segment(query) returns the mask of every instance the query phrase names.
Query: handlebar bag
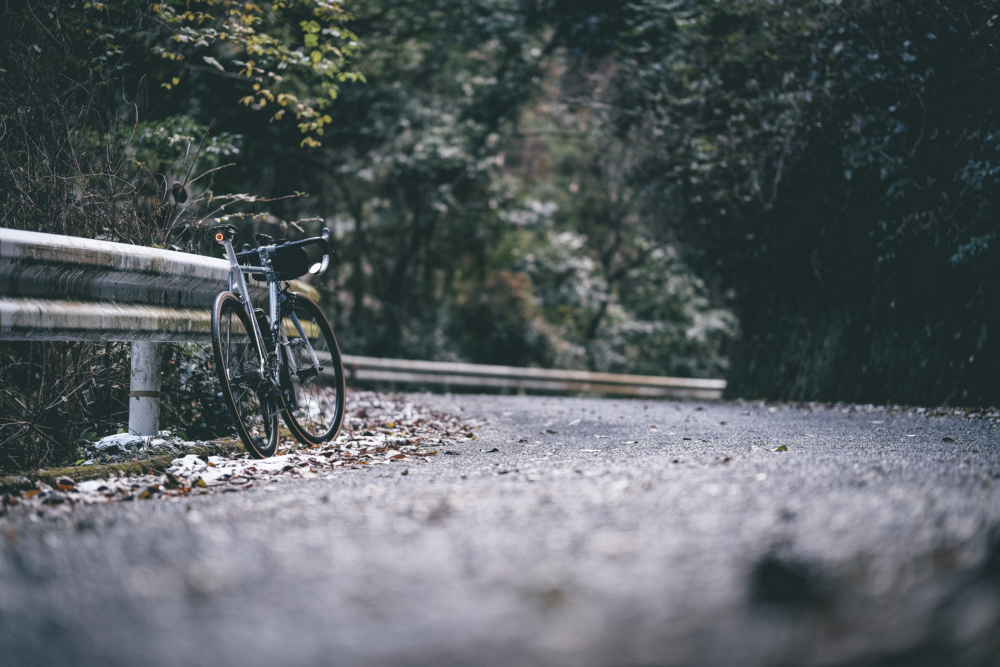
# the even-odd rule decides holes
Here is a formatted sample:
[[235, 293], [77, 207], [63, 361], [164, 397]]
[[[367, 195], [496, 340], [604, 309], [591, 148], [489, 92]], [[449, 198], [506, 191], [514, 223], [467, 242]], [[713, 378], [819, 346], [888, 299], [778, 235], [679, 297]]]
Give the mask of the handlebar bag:
[[305, 249], [300, 247], [286, 247], [278, 246], [272, 258], [272, 266], [278, 280], [293, 280], [309, 272], [310, 264], [309, 256]]

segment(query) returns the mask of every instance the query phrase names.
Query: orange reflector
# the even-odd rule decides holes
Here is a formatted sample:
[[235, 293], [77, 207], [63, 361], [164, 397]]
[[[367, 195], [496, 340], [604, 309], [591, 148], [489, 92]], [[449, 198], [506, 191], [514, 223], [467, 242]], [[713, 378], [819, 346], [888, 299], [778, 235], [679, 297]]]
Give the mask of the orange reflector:
[[215, 236], [215, 240], [218, 242], [222, 242], [224, 239], [224, 235], [221, 233], [217, 233]]

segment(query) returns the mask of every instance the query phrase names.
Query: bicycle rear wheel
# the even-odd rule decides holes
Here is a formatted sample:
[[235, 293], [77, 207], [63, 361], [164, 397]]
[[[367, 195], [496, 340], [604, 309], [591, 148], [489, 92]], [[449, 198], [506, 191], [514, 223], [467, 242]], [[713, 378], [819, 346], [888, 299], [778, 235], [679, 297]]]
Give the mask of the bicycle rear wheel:
[[[345, 383], [341, 354], [331, 326], [322, 310], [315, 302], [300, 294], [293, 294], [284, 311], [282, 326], [289, 343], [289, 381], [293, 390], [294, 402], [284, 412], [284, 420], [295, 437], [305, 444], [320, 444], [337, 437], [344, 419]], [[293, 313], [321, 365], [317, 369], [292, 317]]]
[[253, 334], [251, 322], [242, 302], [233, 294], [225, 292], [217, 297], [212, 314], [212, 336], [214, 353], [223, 396], [235, 423], [237, 432], [248, 453], [255, 458], [266, 458], [274, 453], [278, 439], [277, 416], [278, 408], [269, 382], [261, 373], [262, 353]]

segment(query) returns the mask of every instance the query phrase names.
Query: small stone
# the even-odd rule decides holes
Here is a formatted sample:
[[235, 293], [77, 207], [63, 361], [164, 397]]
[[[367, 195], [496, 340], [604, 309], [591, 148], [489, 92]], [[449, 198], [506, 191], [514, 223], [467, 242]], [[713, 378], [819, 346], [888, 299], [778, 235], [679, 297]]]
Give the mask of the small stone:
[[143, 447], [145, 443], [142, 437], [130, 434], [118, 434], [103, 438], [94, 444], [95, 449], [99, 452], [106, 453], [115, 453], [132, 449], [139, 449]]

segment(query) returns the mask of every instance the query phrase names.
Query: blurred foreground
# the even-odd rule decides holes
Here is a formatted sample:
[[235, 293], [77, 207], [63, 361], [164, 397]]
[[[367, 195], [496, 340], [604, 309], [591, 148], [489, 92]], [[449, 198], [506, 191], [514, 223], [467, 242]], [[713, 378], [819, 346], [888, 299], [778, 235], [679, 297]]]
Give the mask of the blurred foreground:
[[7, 664], [376, 665], [388, 664], [691, 665], [997, 665], [1000, 631], [1000, 491], [1000, 449], [991, 420], [846, 408], [778, 408], [744, 403], [710, 404], [500, 396], [425, 396], [418, 399], [461, 415], [478, 437], [457, 440], [431, 460], [333, 470], [311, 479], [283, 479], [238, 493], [82, 507], [73, 510], [13, 508], [0, 522], [0, 648]]

